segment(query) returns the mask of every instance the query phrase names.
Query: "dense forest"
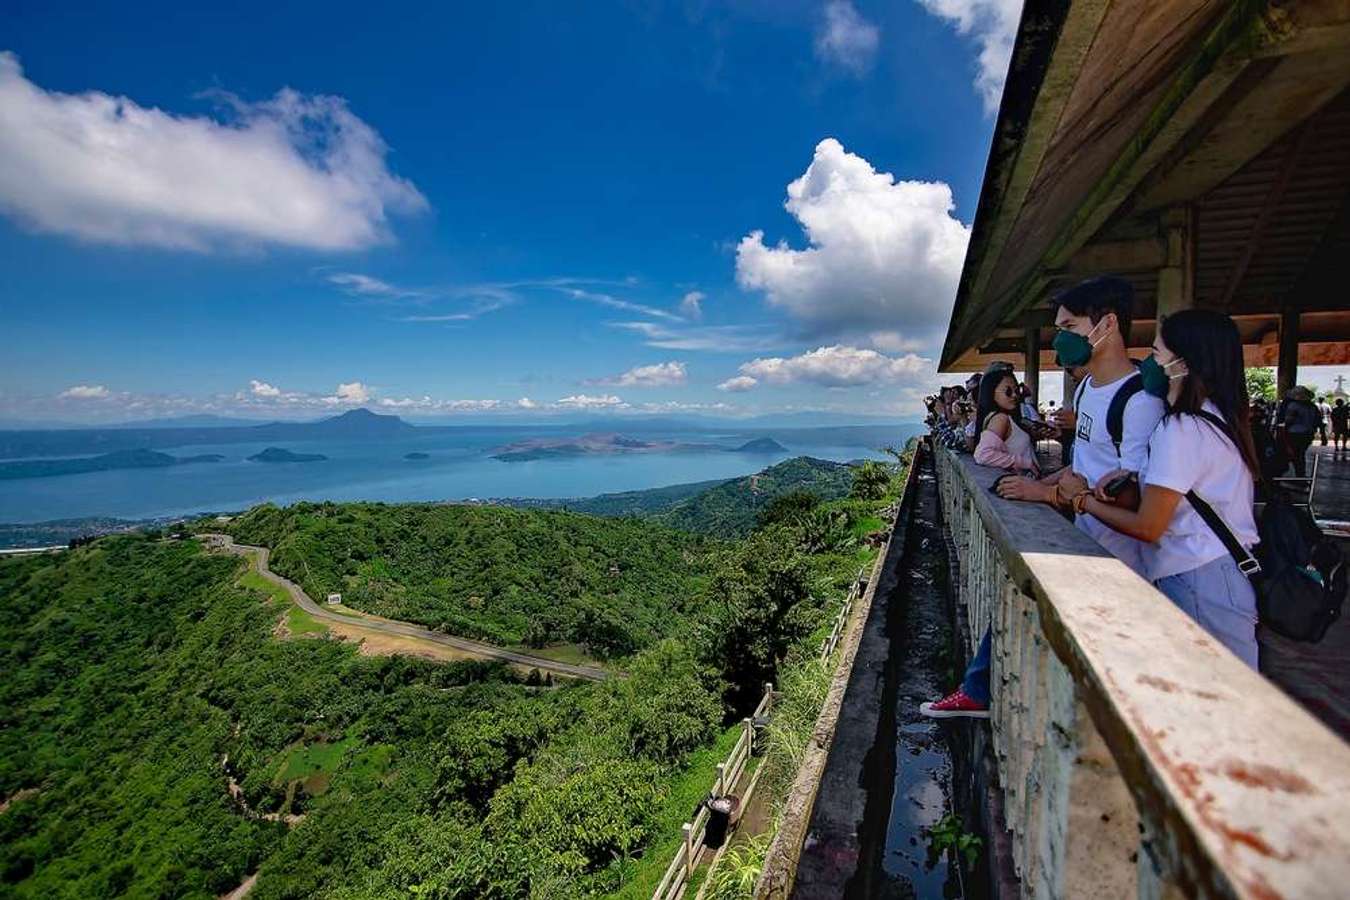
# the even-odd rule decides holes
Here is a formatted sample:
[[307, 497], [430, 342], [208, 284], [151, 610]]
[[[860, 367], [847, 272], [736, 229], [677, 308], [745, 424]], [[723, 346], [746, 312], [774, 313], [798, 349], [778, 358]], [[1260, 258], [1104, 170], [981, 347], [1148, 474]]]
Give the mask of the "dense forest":
[[[549, 687], [498, 665], [363, 656], [348, 642], [280, 635], [281, 603], [240, 585], [243, 561], [207, 553], [197, 541], [117, 534], [63, 554], [0, 561], [0, 716], [0, 897], [212, 897], [257, 874], [251, 898], [648, 896], [712, 770], [768, 679], [785, 685], [782, 718], [807, 734], [827, 673], [810, 661], [853, 572], [875, 555], [863, 538], [883, 525], [877, 513], [896, 488], [891, 472], [873, 465], [853, 472], [849, 498], [826, 503], [806, 492], [787, 493], [756, 511], [757, 530], [741, 541], [717, 542], [638, 521], [495, 508], [329, 504], [258, 508], [234, 524], [238, 539], [266, 543], [311, 591], [333, 583], [387, 604], [417, 597], [399, 610], [463, 607], [466, 625], [523, 638], [540, 618], [582, 643], [619, 654], [624, 678]], [[783, 745], [778, 780], [791, 776], [793, 749]], [[631, 646], [612, 644], [614, 620], [628, 630]]]
[[520, 510], [489, 506], [299, 503], [285, 508], [258, 506], [227, 526], [238, 542], [272, 547], [272, 568], [302, 585], [312, 597], [340, 591], [345, 603], [357, 609], [495, 643], [541, 647], [554, 642], [580, 642], [598, 657], [624, 656], [650, 644], [687, 613], [706, 577], [710, 544], [702, 538], [627, 519], [605, 519], [562, 511]]

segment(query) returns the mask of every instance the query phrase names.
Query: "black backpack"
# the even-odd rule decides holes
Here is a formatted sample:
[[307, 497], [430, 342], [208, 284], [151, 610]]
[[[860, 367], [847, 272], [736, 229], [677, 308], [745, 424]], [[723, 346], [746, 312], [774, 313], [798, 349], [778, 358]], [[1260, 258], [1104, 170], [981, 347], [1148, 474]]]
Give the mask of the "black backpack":
[[[1220, 540], [1254, 586], [1261, 624], [1290, 639], [1311, 642], [1320, 641], [1339, 616], [1347, 591], [1347, 573], [1341, 550], [1318, 529], [1309, 511], [1295, 506], [1285, 495], [1275, 491], [1257, 523], [1259, 542], [1252, 553], [1245, 548], [1214, 509], [1192, 490], [1186, 496], [1191, 505]], [[1216, 427], [1238, 447], [1233, 431], [1223, 419], [1203, 411], [1198, 414]]]
[[[1143, 389], [1142, 376], [1136, 372], [1128, 378], [1116, 391], [1109, 403], [1106, 422], [1107, 430], [1119, 459], [1123, 438], [1124, 414], [1129, 400]], [[1082, 396], [1086, 389], [1087, 381], [1086, 376], [1075, 394], [1075, 411], [1080, 407]], [[1137, 369], [1139, 363], [1134, 362]]]

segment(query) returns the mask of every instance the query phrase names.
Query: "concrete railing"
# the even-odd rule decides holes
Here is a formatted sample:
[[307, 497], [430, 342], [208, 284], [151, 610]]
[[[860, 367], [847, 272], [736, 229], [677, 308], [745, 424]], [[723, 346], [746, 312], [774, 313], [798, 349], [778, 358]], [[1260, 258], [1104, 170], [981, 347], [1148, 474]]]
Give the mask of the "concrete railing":
[[991, 725], [1013, 862], [1024, 897], [1344, 897], [1350, 890], [1350, 746], [1217, 643], [1159, 592], [1046, 506], [1005, 501], [988, 491], [998, 473], [941, 448], [935, 452], [943, 513], [960, 564], [952, 585], [966, 609], [972, 652], [987, 626], [993, 629]]
[[[682, 825], [683, 839], [666, 870], [653, 895], [653, 900], [671, 900], [682, 896], [690, 878], [700, 861], [710, 813], [706, 802], [701, 803], [692, 821]], [[717, 765], [715, 778], [709, 797], [716, 798], [726, 796], [739, 782], [755, 750], [755, 728], [768, 720], [772, 713], [774, 696], [773, 684], [765, 684], [765, 692], [751, 716], [743, 720], [741, 734], [724, 762]]]

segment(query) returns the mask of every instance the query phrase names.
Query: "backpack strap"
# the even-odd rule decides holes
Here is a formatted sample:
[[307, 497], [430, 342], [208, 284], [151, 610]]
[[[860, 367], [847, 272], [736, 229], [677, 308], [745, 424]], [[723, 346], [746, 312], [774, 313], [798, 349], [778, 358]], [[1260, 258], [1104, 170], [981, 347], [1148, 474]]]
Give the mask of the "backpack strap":
[[1126, 407], [1130, 399], [1142, 390], [1142, 376], [1136, 372], [1132, 375], [1117, 389], [1110, 402], [1108, 409], [1106, 426], [1115, 448], [1118, 459], [1121, 455], [1121, 447], [1123, 440], [1124, 416]]
[[1241, 572], [1249, 578], [1261, 573], [1261, 564], [1241, 543], [1223, 519], [1210, 505], [1191, 490], [1185, 496], [1197, 513], [1223, 544], [1238, 565]]
[[[1191, 490], [1185, 496], [1197, 513], [1224, 545], [1243, 573], [1250, 578], [1262, 572], [1259, 561], [1243, 546], [1223, 519], [1210, 505]], [[1205, 420], [1216, 428], [1240, 451], [1240, 444], [1234, 431], [1228, 422], [1221, 417], [1202, 409], [1193, 414]]]

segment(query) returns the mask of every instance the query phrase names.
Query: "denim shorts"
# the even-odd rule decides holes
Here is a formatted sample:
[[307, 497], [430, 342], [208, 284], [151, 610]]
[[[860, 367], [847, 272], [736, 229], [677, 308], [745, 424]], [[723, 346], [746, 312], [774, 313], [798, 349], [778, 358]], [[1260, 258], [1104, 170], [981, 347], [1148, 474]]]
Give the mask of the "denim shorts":
[[1256, 636], [1257, 613], [1255, 590], [1229, 554], [1192, 570], [1164, 577], [1155, 582], [1156, 587], [1183, 611], [1254, 670], [1258, 669], [1258, 648]]

